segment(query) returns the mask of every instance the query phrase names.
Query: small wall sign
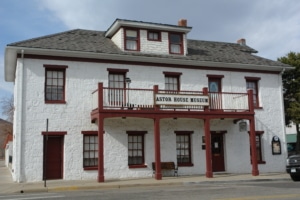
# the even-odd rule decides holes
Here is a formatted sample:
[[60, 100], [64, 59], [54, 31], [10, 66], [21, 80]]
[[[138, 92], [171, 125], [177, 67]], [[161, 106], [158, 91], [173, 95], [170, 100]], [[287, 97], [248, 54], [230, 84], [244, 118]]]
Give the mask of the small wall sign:
[[272, 146], [271, 144], [272, 148], [271, 146], [272, 150], [272, 154], [275, 155], [280, 155], [281, 153], [281, 145], [280, 140], [278, 136], [274, 136], [272, 139]]

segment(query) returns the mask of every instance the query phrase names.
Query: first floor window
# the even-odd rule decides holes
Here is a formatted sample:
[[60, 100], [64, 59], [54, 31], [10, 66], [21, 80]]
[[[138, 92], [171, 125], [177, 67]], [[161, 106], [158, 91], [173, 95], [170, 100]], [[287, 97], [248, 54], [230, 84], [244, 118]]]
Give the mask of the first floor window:
[[193, 132], [180, 131], [176, 131], [176, 146], [177, 158], [177, 162], [178, 166], [192, 165], [191, 150], [191, 135]]
[[[256, 138], [255, 136], [256, 142], [256, 154], [257, 162], [260, 163], [265, 163], [265, 161], [263, 161], [262, 152], [262, 134], [265, 132], [261, 131], [256, 131]], [[252, 153], [251, 149], [250, 150]]]
[[133, 131], [129, 131], [127, 132], [128, 136], [128, 165], [131, 166], [144, 165], [144, 134], [147, 132]]
[[98, 138], [97, 131], [88, 131], [86, 132], [81, 132], [84, 134], [83, 137], [83, 167], [86, 168], [93, 167], [97, 167], [98, 165]]

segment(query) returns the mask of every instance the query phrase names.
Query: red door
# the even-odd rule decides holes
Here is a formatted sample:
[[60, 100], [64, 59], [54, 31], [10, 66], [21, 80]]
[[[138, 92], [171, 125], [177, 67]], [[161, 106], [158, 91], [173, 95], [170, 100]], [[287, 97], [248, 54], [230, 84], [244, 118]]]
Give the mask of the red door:
[[48, 136], [47, 140], [45, 135], [44, 137], [44, 176], [47, 180], [52, 179], [62, 179], [63, 177], [63, 136]]
[[212, 158], [212, 168], [213, 172], [218, 172], [225, 171], [224, 156], [223, 138], [223, 134], [211, 134], [211, 140]]

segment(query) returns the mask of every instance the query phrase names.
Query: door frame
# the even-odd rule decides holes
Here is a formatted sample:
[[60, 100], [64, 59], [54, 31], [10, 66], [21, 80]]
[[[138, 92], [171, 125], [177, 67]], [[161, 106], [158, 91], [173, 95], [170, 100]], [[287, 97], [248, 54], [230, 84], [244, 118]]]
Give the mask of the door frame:
[[[226, 171], [225, 166], [225, 153], [224, 140], [224, 136], [227, 131], [211, 131], [211, 145], [212, 167], [212, 171], [215, 172], [222, 172]], [[214, 143], [213, 137], [219, 137], [222, 143], [214, 144], [213, 141]], [[214, 154], [214, 149], [215, 145], [216, 145], [221, 148], [219, 151], [220, 154], [217, 155], [217, 153]]]
[[47, 167], [46, 169], [48, 162], [47, 164], [48, 157], [46, 157], [47, 152], [49, 147], [48, 144], [49, 139], [54, 138], [59, 138], [60, 140], [60, 147], [61, 149], [58, 155], [56, 155], [60, 157], [60, 166], [61, 174], [60, 178], [56, 178], [59, 179], [63, 179], [64, 175], [63, 173], [64, 167], [64, 135], [68, 134], [66, 133], [68, 132], [42, 132], [43, 138], [43, 180], [46, 180], [50, 178], [48, 177], [47, 176]]

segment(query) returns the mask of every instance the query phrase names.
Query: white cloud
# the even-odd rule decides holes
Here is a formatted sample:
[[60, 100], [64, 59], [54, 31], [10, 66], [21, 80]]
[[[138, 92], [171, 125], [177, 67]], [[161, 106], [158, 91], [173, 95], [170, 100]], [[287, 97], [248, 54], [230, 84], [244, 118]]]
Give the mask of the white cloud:
[[188, 25], [194, 26], [189, 36], [193, 39], [231, 42], [235, 42], [240, 38], [244, 37], [247, 41], [248, 45], [259, 51], [259, 55], [275, 60], [291, 51], [300, 51], [299, 45], [300, 41], [299, 34], [300, 5], [297, 0], [282, 1], [264, 0], [243, 1], [235, 0], [226, 1], [216, 0], [209, 1], [185, 0], [187, 1], [173, 0], [172, 2], [164, 0], [143, 1], [137, 0], [104, 0], [100, 1], [96, 0], [87, 0], [83, 1], [75, 0], [45, 0], [39, 1], [42, 9], [50, 10], [54, 16], [70, 29], [79, 28], [105, 30], [111, 25], [116, 18], [121, 18], [162, 23], [176, 24], [179, 18], [184, 18], [188, 19]]

